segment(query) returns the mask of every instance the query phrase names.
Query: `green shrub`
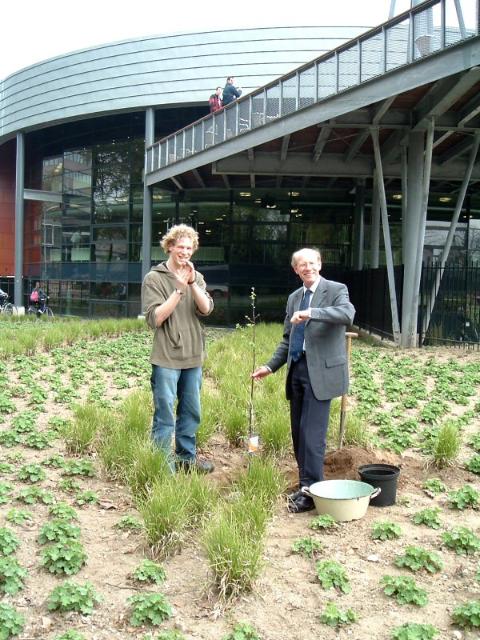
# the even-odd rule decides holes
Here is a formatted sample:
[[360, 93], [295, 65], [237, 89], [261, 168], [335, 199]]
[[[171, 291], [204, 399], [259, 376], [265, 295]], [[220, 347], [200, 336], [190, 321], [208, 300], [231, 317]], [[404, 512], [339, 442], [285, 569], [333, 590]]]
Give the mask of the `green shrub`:
[[472, 555], [476, 553], [480, 550], [480, 539], [470, 528], [460, 526], [454, 528], [450, 531], [442, 533], [442, 542], [449, 548], [454, 550], [459, 555]]
[[59, 575], [63, 574], [68, 575], [73, 575], [78, 573], [87, 560], [87, 555], [81, 543], [74, 540], [69, 540], [64, 543], [58, 543], [47, 546], [42, 552], [42, 565], [51, 573]]
[[401, 626], [394, 629], [392, 635], [392, 640], [433, 640], [440, 632], [433, 626], [429, 624], [406, 623]]
[[304, 555], [310, 558], [315, 558], [320, 552], [324, 548], [321, 542], [317, 540], [310, 537], [303, 537], [295, 540], [292, 546], [292, 552], [299, 554]]
[[420, 607], [424, 606], [428, 603], [428, 599], [426, 591], [418, 587], [413, 579], [409, 577], [395, 577], [386, 575], [381, 578], [381, 583], [384, 588], [384, 592], [387, 596], [394, 597], [399, 604], [414, 604]]
[[418, 547], [412, 546], [408, 546], [405, 550], [404, 554], [396, 557], [394, 562], [396, 566], [403, 568], [407, 568], [415, 572], [424, 569], [430, 573], [435, 573], [441, 571], [443, 568], [443, 562], [437, 553]]
[[375, 522], [372, 527], [372, 531], [371, 535], [372, 539], [377, 539], [382, 541], [395, 539], [400, 537], [402, 532], [400, 526], [392, 522], [384, 521], [386, 522]]
[[458, 606], [454, 610], [452, 616], [453, 623], [466, 628], [480, 628], [480, 600], [474, 600]]
[[0, 530], [0, 556], [7, 556], [13, 554], [16, 550], [20, 544], [20, 541], [16, 534], [10, 529], [6, 527], [2, 527]]
[[144, 582], [160, 584], [166, 580], [166, 574], [164, 568], [159, 564], [144, 558], [141, 564], [137, 567], [133, 573], [134, 579], [140, 582]]
[[82, 584], [71, 581], [66, 581], [54, 588], [48, 598], [48, 608], [51, 612], [57, 610], [61, 612], [73, 611], [88, 615], [92, 613], [94, 608], [101, 600], [100, 596], [96, 594], [95, 590], [92, 584], [88, 582]]
[[454, 509], [463, 510], [470, 507], [474, 509], [478, 509], [480, 505], [480, 492], [470, 485], [465, 485], [459, 489], [448, 494], [449, 505]]
[[151, 593], [149, 594], [136, 594], [128, 598], [128, 602], [131, 606], [132, 611], [129, 620], [130, 624], [134, 626], [140, 626], [146, 623], [154, 625], [159, 625], [173, 615], [172, 609], [165, 596], [160, 593]]
[[419, 525], [423, 524], [430, 528], [437, 529], [441, 527], [441, 522], [439, 516], [441, 509], [435, 507], [424, 509], [416, 513], [412, 516], [412, 520], [415, 524]]
[[332, 560], [318, 560], [315, 565], [317, 577], [322, 587], [326, 590], [333, 588], [335, 588], [345, 593], [349, 593], [351, 589], [347, 575], [344, 568], [337, 562]]
[[241, 623], [236, 624], [233, 630], [225, 636], [224, 636], [222, 640], [261, 640], [260, 636], [257, 633], [253, 626], [249, 625], [251, 624], [241, 622]]
[[19, 635], [23, 630], [25, 622], [24, 616], [18, 612], [14, 607], [6, 603], [0, 602], [0, 638], [3, 640], [7, 640], [13, 636]]
[[329, 602], [319, 618], [322, 623], [336, 628], [350, 624], [356, 621], [357, 617], [353, 610], [349, 609], [343, 611], [339, 609], [335, 603]]
[[24, 579], [27, 575], [27, 571], [21, 567], [16, 559], [10, 556], [6, 557], [0, 557], [0, 590], [4, 593], [12, 595], [23, 589], [24, 583]]

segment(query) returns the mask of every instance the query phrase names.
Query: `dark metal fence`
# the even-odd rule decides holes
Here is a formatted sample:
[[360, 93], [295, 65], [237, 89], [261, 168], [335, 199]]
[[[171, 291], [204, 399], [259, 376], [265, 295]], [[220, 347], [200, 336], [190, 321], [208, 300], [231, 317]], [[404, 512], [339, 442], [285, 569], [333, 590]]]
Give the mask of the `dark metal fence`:
[[425, 265], [422, 272], [421, 291], [421, 302], [419, 322], [421, 329], [421, 342], [425, 345], [437, 345], [441, 344], [480, 349], [480, 266], [449, 266], [442, 268], [436, 263]]

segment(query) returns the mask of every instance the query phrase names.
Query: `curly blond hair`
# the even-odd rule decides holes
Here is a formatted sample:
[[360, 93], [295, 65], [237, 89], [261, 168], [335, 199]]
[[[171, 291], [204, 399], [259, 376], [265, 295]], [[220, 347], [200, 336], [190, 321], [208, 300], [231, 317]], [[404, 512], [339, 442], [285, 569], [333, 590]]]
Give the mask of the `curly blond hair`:
[[170, 248], [176, 244], [180, 238], [187, 238], [192, 241], [193, 249], [194, 253], [198, 249], [199, 243], [199, 237], [197, 231], [193, 228], [185, 224], [180, 224], [172, 227], [169, 230], [162, 238], [160, 244], [164, 251], [168, 254]]

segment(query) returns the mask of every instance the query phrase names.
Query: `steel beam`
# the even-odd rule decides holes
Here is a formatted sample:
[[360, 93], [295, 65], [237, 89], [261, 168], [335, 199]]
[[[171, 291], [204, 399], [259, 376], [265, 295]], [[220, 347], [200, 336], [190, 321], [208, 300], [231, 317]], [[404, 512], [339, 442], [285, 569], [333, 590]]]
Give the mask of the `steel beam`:
[[377, 269], [379, 266], [380, 238], [380, 224], [381, 218], [378, 183], [378, 179], [376, 170], [374, 170], [373, 180], [372, 195], [371, 227], [370, 240], [370, 265], [372, 269]]
[[16, 173], [15, 196], [15, 253], [14, 304], [20, 309], [24, 309], [23, 290], [24, 226], [24, 180], [25, 150], [25, 138], [23, 132], [18, 132], [16, 138]]
[[388, 217], [387, 205], [381, 157], [378, 132], [378, 129], [372, 127], [371, 132], [374, 150], [375, 162], [375, 166], [378, 180], [377, 185], [380, 204], [383, 234], [389, 289], [392, 324], [392, 330], [395, 344], [400, 344], [401, 336], [398, 312], [398, 307], [395, 281], [393, 265], [393, 258]]
[[[152, 227], [152, 188], [148, 186], [144, 177], [143, 200], [142, 225], [142, 280], [150, 270], [151, 266]], [[155, 113], [153, 108], [148, 108], [145, 113], [145, 149], [153, 143], [154, 139], [155, 119]], [[147, 167], [145, 167], [144, 176], [146, 175]]]
[[363, 269], [364, 259], [364, 246], [365, 224], [365, 179], [359, 179], [356, 181], [355, 198], [354, 220], [353, 231], [353, 269], [359, 271]]

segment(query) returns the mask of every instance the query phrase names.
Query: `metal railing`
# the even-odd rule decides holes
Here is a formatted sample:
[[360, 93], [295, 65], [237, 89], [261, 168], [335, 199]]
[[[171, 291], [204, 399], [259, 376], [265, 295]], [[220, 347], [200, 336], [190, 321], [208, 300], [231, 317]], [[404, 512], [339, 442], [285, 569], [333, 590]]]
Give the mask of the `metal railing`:
[[479, 0], [428, 0], [422, 3], [307, 64], [217, 111], [160, 140], [146, 149], [145, 174], [151, 173], [223, 142], [317, 103], [338, 93], [432, 54], [479, 34]]

